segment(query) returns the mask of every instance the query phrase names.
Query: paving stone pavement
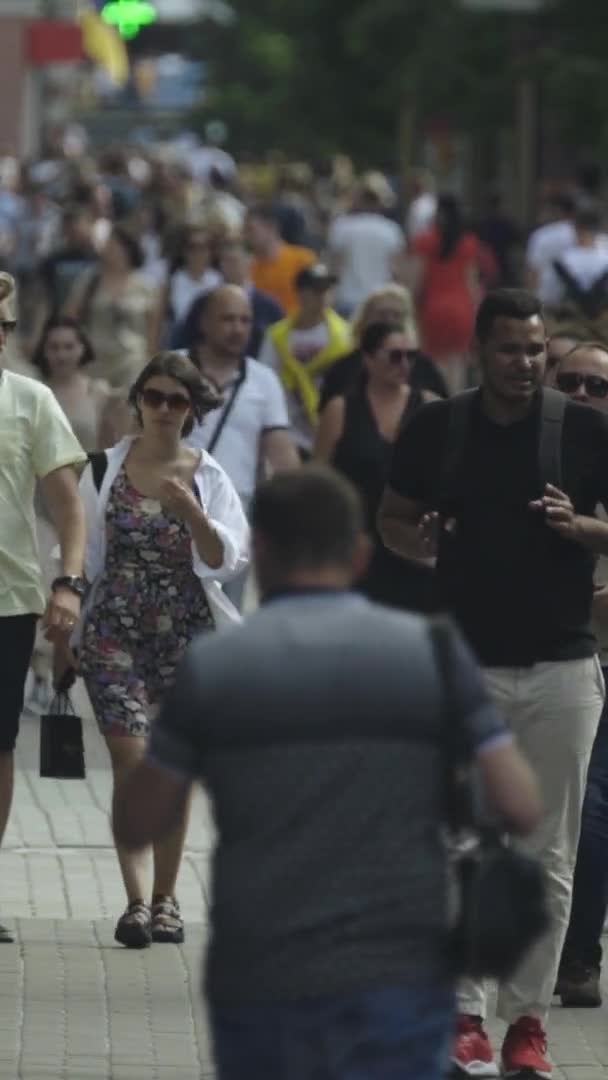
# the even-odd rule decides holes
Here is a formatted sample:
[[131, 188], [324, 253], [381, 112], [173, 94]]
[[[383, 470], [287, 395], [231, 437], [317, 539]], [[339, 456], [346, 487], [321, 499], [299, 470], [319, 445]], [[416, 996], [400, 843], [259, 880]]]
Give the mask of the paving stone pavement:
[[[105, 748], [91, 720], [85, 723], [87, 778], [85, 782], [56, 782], [38, 778], [38, 722], [32, 717], [24, 718], [19, 747], [14, 811], [0, 859], [0, 910], [3, 920], [17, 929], [17, 945], [0, 947], [0, 1080], [211, 1080], [213, 1067], [208, 1030], [198, 988], [207, 927], [209, 854], [214, 841], [207, 803], [201, 793], [196, 796], [178, 891], [187, 922], [185, 946], [156, 946], [140, 952], [124, 950], [113, 942], [114, 922], [125, 904], [109, 828], [110, 776]], [[594, 1011], [552, 1010], [550, 1033], [556, 1080], [608, 1080], [608, 1005]], [[489, 1027], [498, 1049], [504, 1028], [496, 1022]], [[88, 715], [87, 703], [79, 701], [81, 713]]]

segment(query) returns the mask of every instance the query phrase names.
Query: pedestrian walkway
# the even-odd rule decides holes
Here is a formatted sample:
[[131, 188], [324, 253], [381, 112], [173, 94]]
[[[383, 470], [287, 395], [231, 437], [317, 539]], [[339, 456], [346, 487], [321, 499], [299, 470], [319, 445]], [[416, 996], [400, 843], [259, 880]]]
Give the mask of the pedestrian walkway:
[[[207, 929], [208, 863], [213, 836], [207, 804], [200, 792], [196, 797], [178, 892], [188, 927], [184, 947], [158, 946], [139, 952], [125, 950], [113, 943], [114, 924], [125, 903], [109, 831], [110, 777], [105, 749], [92, 722], [86, 724], [87, 782], [42, 781], [38, 776], [38, 722], [31, 717], [24, 720], [19, 749], [14, 813], [0, 860], [0, 911], [4, 920], [17, 929], [17, 945], [0, 947], [0, 1080], [211, 1080], [213, 1069], [208, 1033], [199, 993], [201, 958]], [[551, 1043], [557, 1080], [608, 1080], [608, 1006], [592, 1011], [552, 1010]], [[499, 1047], [503, 1027], [495, 1023], [491, 1031]]]
[[141, 951], [128, 951], [113, 943], [114, 926], [125, 902], [112, 844], [108, 818], [111, 782], [105, 747], [91, 720], [85, 727], [87, 778], [85, 782], [40, 780], [38, 773], [38, 720], [25, 717], [19, 744], [14, 811], [0, 862], [0, 908], [3, 920], [17, 931], [17, 946], [0, 946], [0, 1080], [206, 1080], [214, 1073], [199, 985], [207, 922], [206, 874], [213, 836], [204, 796], [197, 794], [178, 891], [187, 925], [185, 946], [157, 946]]

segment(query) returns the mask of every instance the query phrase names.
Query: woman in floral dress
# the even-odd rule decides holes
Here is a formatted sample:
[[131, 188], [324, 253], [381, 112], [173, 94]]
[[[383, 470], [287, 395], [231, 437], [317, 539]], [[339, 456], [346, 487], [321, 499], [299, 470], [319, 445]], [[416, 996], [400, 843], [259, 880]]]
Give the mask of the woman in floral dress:
[[[219, 586], [246, 566], [248, 529], [238, 496], [225, 473], [209, 454], [188, 449], [181, 440], [208, 410], [218, 407], [218, 398], [188, 359], [175, 353], [162, 353], [147, 365], [130, 393], [142, 433], [124, 439], [109, 451], [92, 456], [80, 484], [87, 517], [86, 577], [91, 587], [84, 614], [80, 645], [80, 666], [97, 720], [110, 752], [116, 793], [144, 751], [149, 727], [189, 642], [199, 633], [214, 631], [220, 622], [238, 618]], [[154, 875], [150, 906], [147, 878], [149, 852], [130, 852], [116, 846], [129, 905], [116, 926], [116, 940], [129, 947], [143, 947], [154, 941], [181, 942], [185, 936], [175, 889], [187, 824], [187, 807], [179, 828], [153, 851]]]

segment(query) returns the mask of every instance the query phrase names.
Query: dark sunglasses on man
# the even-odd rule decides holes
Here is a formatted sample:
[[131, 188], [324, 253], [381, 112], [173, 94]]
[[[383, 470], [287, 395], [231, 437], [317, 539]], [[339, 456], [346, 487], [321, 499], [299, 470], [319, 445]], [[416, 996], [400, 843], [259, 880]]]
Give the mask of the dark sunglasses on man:
[[557, 374], [556, 381], [556, 385], [559, 390], [568, 395], [575, 394], [583, 385], [586, 393], [590, 398], [595, 398], [604, 399], [608, 394], [608, 380], [598, 375], [588, 375], [574, 372], [570, 373], [563, 372]]

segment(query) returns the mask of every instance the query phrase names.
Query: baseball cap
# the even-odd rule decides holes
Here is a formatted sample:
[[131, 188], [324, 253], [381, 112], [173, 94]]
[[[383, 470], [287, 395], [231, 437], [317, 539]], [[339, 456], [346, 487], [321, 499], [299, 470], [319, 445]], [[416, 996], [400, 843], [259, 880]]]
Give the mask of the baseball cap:
[[307, 288], [322, 291], [336, 284], [338, 280], [337, 276], [330, 271], [328, 267], [324, 264], [317, 262], [305, 267], [297, 273], [295, 280], [295, 285], [297, 289]]

